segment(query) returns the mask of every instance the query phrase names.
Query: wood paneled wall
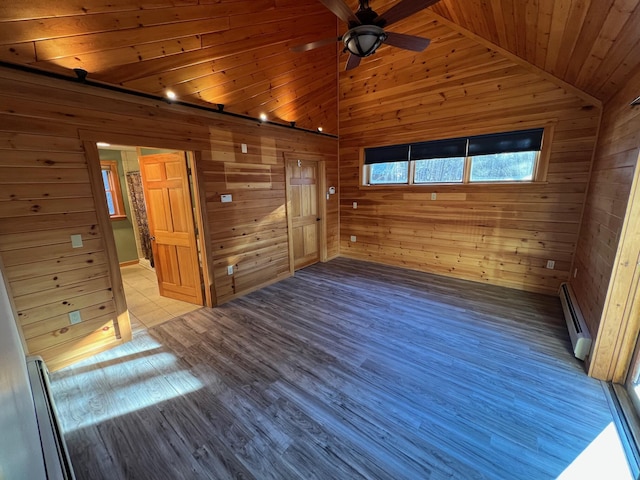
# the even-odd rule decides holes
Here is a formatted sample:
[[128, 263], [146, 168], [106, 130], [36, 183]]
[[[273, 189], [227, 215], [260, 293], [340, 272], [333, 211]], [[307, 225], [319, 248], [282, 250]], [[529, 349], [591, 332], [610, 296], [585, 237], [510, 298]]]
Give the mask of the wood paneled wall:
[[[561, 282], [567, 280], [574, 253], [600, 116], [599, 103], [528, 66], [440, 23], [425, 13], [423, 25], [406, 33], [431, 37], [432, 43], [426, 52], [419, 55], [385, 47], [354, 70], [342, 73], [340, 79], [341, 254], [471, 280], [527, 290], [554, 294]], [[555, 125], [547, 179], [543, 184], [493, 185], [366, 187], [360, 184], [360, 149], [368, 147], [503, 131], [547, 124]], [[555, 260], [555, 270], [545, 269], [547, 260]], [[437, 200], [430, 200], [432, 191], [438, 193]], [[358, 240], [354, 243], [349, 240], [353, 234]]]
[[[586, 205], [583, 223], [577, 248], [575, 266], [578, 275], [570, 281], [592, 336], [601, 337], [603, 313], [627, 207], [631, 187], [640, 152], [640, 107], [631, 107], [629, 103], [640, 94], [639, 85], [640, 73], [634, 78], [630, 78], [626, 87], [605, 106], [601, 128]], [[617, 343], [617, 334], [609, 332], [607, 341], [603, 337], [601, 348], [608, 348]], [[602, 379], [607, 377], [608, 365], [600, 365], [596, 368], [600, 371], [594, 374]]]
[[[302, 152], [325, 157], [328, 184], [338, 184], [336, 138], [196, 110], [0, 68], [0, 253], [30, 354], [41, 354], [53, 369], [121, 342], [114, 333], [117, 308], [112, 289], [118, 259], [105, 247], [112, 239], [108, 224], [100, 221], [99, 209], [105, 207], [94, 199], [91, 182], [91, 156], [83, 140], [195, 151], [209, 236], [207, 244], [218, 304], [289, 274], [284, 185], [284, 152]], [[338, 199], [334, 196], [328, 201], [327, 242], [329, 257], [338, 255]], [[80, 309], [84, 322], [69, 326], [68, 312]], [[71, 249], [70, 234], [82, 234], [84, 248]], [[232, 193], [234, 202], [226, 205], [220, 202], [220, 193]], [[226, 276], [226, 264], [236, 265], [234, 276]], [[248, 144], [248, 154], [241, 153], [240, 143]]]

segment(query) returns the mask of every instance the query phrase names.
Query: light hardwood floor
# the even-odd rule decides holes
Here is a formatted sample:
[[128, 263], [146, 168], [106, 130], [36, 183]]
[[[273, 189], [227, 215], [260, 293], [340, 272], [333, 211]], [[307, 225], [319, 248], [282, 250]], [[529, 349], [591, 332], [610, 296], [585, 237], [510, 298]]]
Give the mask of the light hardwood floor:
[[[343, 259], [297, 271], [296, 276], [214, 309], [201, 308], [147, 330], [138, 324], [132, 342], [53, 374], [53, 390], [78, 479], [189, 479], [195, 478], [288, 479], [542, 479], [558, 477], [613, 421], [600, 383], [584, 375], [582, 364], [572, 356], [559, 302], [556, 298]], [[609, 455], [604, 463], [607, 472], [625, 460]]]

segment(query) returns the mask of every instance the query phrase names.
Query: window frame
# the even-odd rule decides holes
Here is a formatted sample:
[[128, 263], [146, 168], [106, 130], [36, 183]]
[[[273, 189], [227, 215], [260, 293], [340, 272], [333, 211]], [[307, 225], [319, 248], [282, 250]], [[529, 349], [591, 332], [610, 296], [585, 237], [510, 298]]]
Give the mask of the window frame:
[[[541, 147], [536, 156], [531, 180], [506, 180], [484, 181], [470, 181], [473, 154], [464, 156], [463, 178], [461, 182], [415, 182], [415, 164], [418, 159], [408, 159], [408, 183], [369, 183], [370, 175], [370, 165], [365, 164], [365, 148], [360, 148], [360, 173], [361, 177], [360, 188], [377, 188], [441, 186], [496, 185], [526, 185], [546, 183], [552, 142], [553, 138], [555, 123], [519, 125], [519, 130], [513, 130], [508, 127], [500, 130], [485, 131], [470, 133], [466, 136], [487, 135], [505, 133], [516, 131], [542, 128], [543, 130]], [[448, 140], [439, 138], [433, 140]]]
[[[118, 170], [117, 161], [111, 160], [100, 160], [101, 173], [102, 178], [102, 172], [107, 171], [108, 173], [107, 177], [109, 184], [109, 191], [112, 197], [114, 209], [114, 214], [111, 214], [108, 210], [108, 201], [107, 204], [107, 211], [109, 214], [111, 220], [118, 220], [127, 219], [124, 205]], [[107, 190], [105, 187], [105, 203], [107, 198]], [[102, 181], [103, 185], [104, 187], [104, 181]]]

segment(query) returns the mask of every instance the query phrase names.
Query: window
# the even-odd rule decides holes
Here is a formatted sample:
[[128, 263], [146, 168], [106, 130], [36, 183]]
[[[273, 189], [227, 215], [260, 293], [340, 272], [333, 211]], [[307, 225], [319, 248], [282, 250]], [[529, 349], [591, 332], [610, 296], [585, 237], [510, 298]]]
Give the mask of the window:
[[404, 161], [402, 162], [389, 162], [372, 164], [370, 168], [370, 184], [402, 184], [408, 182], [408, 161]]
[[527, 152], [515, 152], [483, 155], [471, 157], [471, 168], [469, 182], [476, 182], [515, 181], [532, 181], [536, 162], [538, 155], [538, 151], [531, 151]]
[[365, 184], [374, 185], [415, 184], [503, 182], [530, 182], [538, 180], [544, 172], [540, 167], [543, 136], [545, 128], [534, 129], [492, 134], [365, 149]]
[[101, 170], [103, 185], [104, 186], [109, 214], [112, 219], [119, 219], [126, 218], [126, 214], [123, 205], [122, 197], [117, 166], [117, 162], [113, 161], [101, 161]]
[[451, 157], [453, 158], [433, 159], [425, 159], [415, 161], [415, 169], [413, 177], [414, 183], [458, 183], [463, 181], [465, 157]]

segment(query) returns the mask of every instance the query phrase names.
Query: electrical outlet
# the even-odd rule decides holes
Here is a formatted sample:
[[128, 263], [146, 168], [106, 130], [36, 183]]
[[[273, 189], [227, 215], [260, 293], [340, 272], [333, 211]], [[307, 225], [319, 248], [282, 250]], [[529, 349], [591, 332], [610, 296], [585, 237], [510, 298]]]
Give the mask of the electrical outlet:
[[431, 200], [436, 200], [437, 198], [437, 193], [433, 192], [432, 194], [431, 192]]
[[358, 204], [357, 202], [353, 202], [353, 209], [357, 209], [358, 208]]
[[351, 235], [350, 237], [350, 241], [354, 243], [357, 241], [357, 237], [355, 235]]
[[79, 309], [75, 311], [69, 312], [69, 316], [70, 324], [74, 325], [82, 322], [82, 320]]
[[546, 266], [547, 269], [554, 269], [555, 265], [555, 261], [551, 260], [548, 260]]
[[233, 275], [234, 273], [234, 269], [233, 265], [229, 265], [227, 268], [227, 274], [229, 275]]
[[221, 203], [231, 203], [232, 201], [232, 195], [230, 194], [224, 194], [222, 195], [221, 196]]

